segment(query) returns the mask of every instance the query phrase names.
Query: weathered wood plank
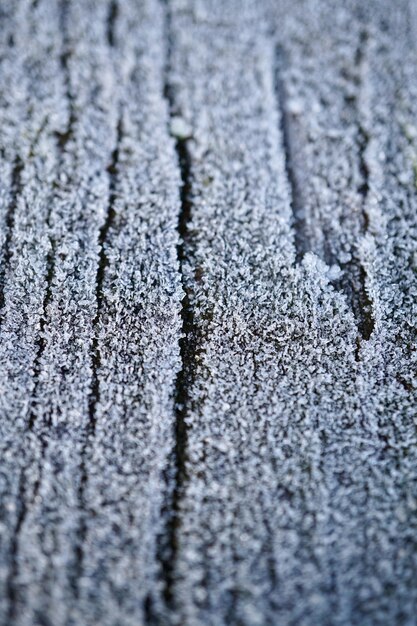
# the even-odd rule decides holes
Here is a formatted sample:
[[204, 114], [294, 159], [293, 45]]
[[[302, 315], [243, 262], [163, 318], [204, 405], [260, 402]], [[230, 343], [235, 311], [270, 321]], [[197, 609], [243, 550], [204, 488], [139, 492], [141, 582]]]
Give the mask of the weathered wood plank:
[[[190, 381], [184, 419], [187, 429], [179, 503], [178, 546], [173, 593], [182, 622], [196, 624], [317, 624], [382, 624], [387, 619], [406, 623], [413, 618], [416, 598], [411, 582], [415, 564], [406, 518], [411, 515], [415, 493], [409, 482], [414, 455], [409, 449], [415, 438], [411, 418], [416, 398], [411, 374], [403, 384], [399, 373], [412, 367], [413, 357], [408, 345], [415, 341], [415, 327], [400, 292], [404, 287], [410, 303], [416, 288], [411, 272], [406, 230], [386, 230], [384, 222], [406, 220], [409, 230], [416, 223], [412, 211], [391, 207], [398, 195], [400, 166], [388, 183], [385, 163], [378, 163], [391, 141], [392, 158], [400, 164], [405, 147], [399, 133], [392, 135], [392, 113], [399, 84], [390, 86], [390, 70], [407, 92], [410, 88], [396, 72], [396, 40], [404, 35], [405, 24], [397, 14], [395, 30], [384, 36], [371, 14], [361, 15], [357, 6], [325, 3], [274, 3], [272, 13], [279, 18], [263, 31], [259, 5], [227, 3], [231, 16], [214, 2], [173, 3], [174, 76], [184, 75], [178, 85], [176, 103], [193, 132], [187, 144], [191, 215], [187, 231], [187, 280], [194, 333], [195, 371]], [[391, 261], [387, 249], [407, 245], [403, 258]], [[408, 169], [408, 202], [416, 202]], [[395, 314], [391, 299], [401, 305], [401, 314]], [[393, 291], [389, 277], [403, 286]], [[275, 102], [271, 76], [276, 75]], [[382, 106], [382, 120], [374, 114]]]
[[[5, 275], [5, 301], [1, 331], [4, 396], [2, 474], [6, 475], [2, 498], [6, 513], [4, 524], [4, 623], [34, 624], [41, 617], [54, 623], [140, 623], [146, 596], [158, 593], [155, 582], [157, 565], [156, 538], [164, 526], [160, 513], [168, 485], [162, 474], [174, 444], [174, 384], [179, 365], [180, 307], [181, 293], [176, 256], [179, 182], [173, 145], [168, 132], [168, 110], [163, 95], [164, 43], [162, 38], [163, 16], [157, 3], [127, 4], [115, 14], [111, 3], [45, 1], [26, 5], [19, 18], [19, 28], [33, 39], [28, 59], [22, 34], [19, 42], [23, 77], [27, 84], [28, 121], [15, 148], [24, 166], [11, 237], [12, 257]], [[120, 608], [120, 585], [126, 597]], [[122, 548], [129, 545], [130, 562]], [[44, 126], [34, 126], [44, 116]]]
[[[30, 435], [32, 419], [32, 400], [35, 384], [34, 371], [38, 369], [39, 337], [46, 290], [47, 261], [50, 247], [47, 224], [53, 184], [56, 179], [58, 159], [54, 134], [65, 125], [65, 107], [59, 106], [63, 92], [59, 74], [53, 29], [56, 13], [50, 6], [49, 23], [42, 26], [29, 51], [27, 44], [31, 29], [31, 5], [22, 1], [14, 13], [12, 51], [12, 65], [17, 79], [9, 83], [9, 95], [10, 107], [20, 118], [14, 133], [6, 133], [3, 139], [6, 152], [15, 164], [19, 160], [22, 164], [18, 184], [14, 189], [13, 217], [6, 232], [10, 254], [3, 258], [3, 276], [0, 339], [1, 425], [1, 519], [2, 523], [1, 544], [1, 623], [10, 623], [14, 617], [16, 595], [15, 580], [18, 568], [18, 541], [27, 506], [26, 496], [36, 483], [37, 461], [40, 455], [39, 441]], [[36, 106], [40, 83], [45, 88], [42, 111]], [[48, 88], [43, 72], [49, 75]]]

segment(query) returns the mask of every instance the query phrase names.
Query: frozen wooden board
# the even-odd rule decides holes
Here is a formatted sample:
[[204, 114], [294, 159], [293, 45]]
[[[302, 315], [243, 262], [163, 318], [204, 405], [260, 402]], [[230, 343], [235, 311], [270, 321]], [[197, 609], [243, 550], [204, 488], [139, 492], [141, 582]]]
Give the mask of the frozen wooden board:
[[416, 274], [417, 270], [417, 13], [412, 1], [306, 0], [34, 0], [4, 1], [0, 7], [0, 459], [0, 623], [5, 625], [202, 626], [375, 626], [417, 624]]

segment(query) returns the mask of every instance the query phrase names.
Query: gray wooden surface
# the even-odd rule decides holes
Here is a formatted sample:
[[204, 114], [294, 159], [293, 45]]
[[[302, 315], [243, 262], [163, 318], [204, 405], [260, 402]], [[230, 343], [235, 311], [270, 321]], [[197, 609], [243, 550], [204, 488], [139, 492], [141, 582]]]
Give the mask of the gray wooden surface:
[[417, 8], [412, 0], [78, 0], [2, 0], [0, 6], [0, 624], [7, 626], [227, 626], [413, 626], [417, 624], [417, 440], [416, 403], [417, 189]]

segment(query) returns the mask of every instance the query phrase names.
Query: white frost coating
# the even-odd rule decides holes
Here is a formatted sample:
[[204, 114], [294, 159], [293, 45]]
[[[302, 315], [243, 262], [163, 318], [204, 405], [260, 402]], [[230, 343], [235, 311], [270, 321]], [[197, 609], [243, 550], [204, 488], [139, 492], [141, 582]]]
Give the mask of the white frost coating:
[[[0, 254], [3, 301], [0, 316], [0, 624], [27, 626], [37, 624], [103, 626], [415, 626], [417, 610], [415, 538], [417, 503], [416, 474], [416, 177], [417, 145], [416, 14], [410, 1], [266, 0], [24, 1], [1, 6], [0, 104]], [[176, 376], [180, 369], [181, 305], [192, 322], [185, 340], [186, 390], [182, 390], [187, 436], [179, 445], [184, 465], [175, 499], [176, 517], [171, 529], [174, 467]], [[191, 221], [184, 227], [181, 272], [177, 259], [181, 213]], [[170, 119], [164, 92], [167, 79], [175, 102]], [[189, 161], [179, 163], [173, 146], [176, 139]]]

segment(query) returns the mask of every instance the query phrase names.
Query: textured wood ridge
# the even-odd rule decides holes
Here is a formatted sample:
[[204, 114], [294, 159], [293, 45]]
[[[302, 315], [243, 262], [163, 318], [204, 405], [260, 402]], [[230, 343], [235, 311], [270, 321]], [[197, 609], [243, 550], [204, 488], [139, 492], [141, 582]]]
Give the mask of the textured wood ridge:
[[417, 442], [416, 419], [417, 173], [417, 13], [412, 0], [361, 2], [357, 0], [4, 0], [0, 14], [0, 625], [204, 626], [413, 626], [417, 624]]

